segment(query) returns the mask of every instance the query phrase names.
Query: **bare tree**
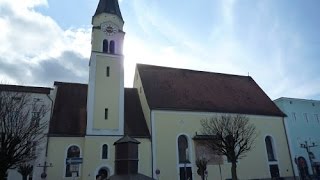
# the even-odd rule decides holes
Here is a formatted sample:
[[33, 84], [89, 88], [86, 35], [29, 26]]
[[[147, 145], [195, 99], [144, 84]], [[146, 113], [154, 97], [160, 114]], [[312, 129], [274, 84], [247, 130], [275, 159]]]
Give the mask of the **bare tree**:
[[249, 120], [246, 116], [242, 115], [233, 115], [235, 116], [227, 115], [216, 116], [205, 120], [201, 120], [202, 130], [202, 134], [208, 136], [206, 142], [206, 146], [214, 152], [218, 153], [221, 155], [225, 155], [232, 164], [231, 170], [232, 178], [233, 180], [237, 180], [237, 161], [242, 158], [246, 156], [246, 153], [250, 151], [254, 146], [254, 142], [257, 136], [257, 134], [255, 126], [249, 122]]
[[43, 118], [49, 110], [47, 106], [43, 102], [35, 100], [30, 93], [12, 92], [4, 91], [0, 91], [0, 180], [4, 179], [6, 175], [8, 169], [17, 167], [22, 164], [29, 162], [35, 159], [37, 155], [34, 149], [40, 144], [44, 137], [44, 131], [46, 130], [48, 122], [44, 121]]
[[22, 180], [27, 180], [27, 177], [31, 174], [33, 170], [33, 166], [29, 164], [20, 164], [18, 167], [18, 171], [22, 176]]
[[200, 158], [196, 160], [196, 165], [198, 168], [197, 173], [201, 178], [201, 180], [205, 180], [206, 173], [207, 167], [207, 165], [208, 161], [204, 158]]

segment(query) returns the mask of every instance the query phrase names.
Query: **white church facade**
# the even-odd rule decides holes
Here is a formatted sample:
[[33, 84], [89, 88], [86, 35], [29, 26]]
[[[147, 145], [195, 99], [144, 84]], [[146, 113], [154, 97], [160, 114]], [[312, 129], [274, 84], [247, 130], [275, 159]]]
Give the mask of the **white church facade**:
[[[74, 176], [78, 179], [94, 179], [99, 172], [107, 172], [108, 176], [114, 174], [115, 149], [113, 143], [125, 135], [132, 137], [139, 141], [139, 172], [155, 179], [199, 179], [195, 162], [196, 158], [196, 143], [193, 137], [201, 130], [200, 120], [221, 114], [242, 114], [248, 116], [251, 122], [257, 127], [259, 134], [254, 148], [244, 159], [239, 161], [238, 170], [238, 177], [242, 179], [250, 179], [292, 176], [292, 167], [283, 125], [284, 115], [258, 86], [251, 77], [197, 71], [138, 64], [136, 68], [133, 88], [124, 88], [124, 73], [123, 64], [125, 60], [122, 53], [124, 38], [123, 27], [124, 23], [117, 0], [100, 0], [99, 4], [92, 20], [92, 50], [89, 68], [89, 84], [83, 84], [55, 82], [55, 103], [49, 131], [49, 141], [47, 162], [53, 163], [53, 167], [47, 168], [47, 179], [70, 179]], [[226, 158], [222, 157], [222, 161], [208, 165], [208, 179], [231, 178], [230, 168], [231, 164], [227, 162]], [[184, 151], [189, 160], [187, 164], [179, 160], [179, 139], [184, 139], [186, 143]], [[80, 158], [81, 164], [73, 165], [66, 161], [71, 158]], [[273, 159], [269, 158], [271, 152]]]

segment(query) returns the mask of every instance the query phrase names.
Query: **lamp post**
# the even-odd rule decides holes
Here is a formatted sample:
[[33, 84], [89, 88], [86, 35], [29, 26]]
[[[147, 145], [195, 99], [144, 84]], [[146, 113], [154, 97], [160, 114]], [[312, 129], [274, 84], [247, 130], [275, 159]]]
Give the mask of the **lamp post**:
[[312, 175], [316, 175], [315, 174], [313, 166], [313, 160], [311, 160], [315, 157], [311, 157], [312, 151], [311, 153], [310, 148], [318, 146], [313, 142], [312, 143], [310, 146], [306, 140], [305, 142], [300, 144], [300, 147], [306, 149], [311, 166], [312, 174]]
[[45, 179], [47, 176], [46, 169], [49, 167], [53, 167], [52, 163], [47, 164], [46, 160], [43, 165], [39, 164], [38, 163], [37, 167], [43, 167], [44, 169], [44, 171], [41, 175], [41, 179]]

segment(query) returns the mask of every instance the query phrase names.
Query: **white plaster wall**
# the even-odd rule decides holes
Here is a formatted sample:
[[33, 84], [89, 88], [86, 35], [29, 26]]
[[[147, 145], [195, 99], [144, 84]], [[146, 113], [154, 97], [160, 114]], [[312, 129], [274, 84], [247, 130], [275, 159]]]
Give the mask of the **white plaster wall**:
[[[43, 168], [39, 167], [37, 167], [39, 164], [42, 165], [44, 164], [46, 158], [45, 155], [47, 139], [45, 136], [41, 142], [37, 148], [36, 147], [37, 158], [31, 162], [29, 163], [32, 164], [33, 164], [33, 176], [32, 174], [33, 180], [40, 180], [41, 173], [43, 172]], [[30, 95], [31, 101], [35, 98], [39, 98], [41, 102], [42, 103], [48, 107], [48, 111], [44, 117], [42, 119], [43, 122], [48, 122], [48, 126], [49, 124], [51, 113], [51, 105], [52, 101], [50, 100], [49, 96], [45, 94], [31, 93]], [[22, 176], [15, 170], [17, 169], [10, 169], [8, 175], [8, 180], [15, 180], [22, 179]], [[47, 134], [49, 125], [47, 128], [44, 132], [46, 134]]]
[[[300, 147], [300, 144], [306, 141], [310, 144], [314, 141], [318, 146], [311, 149], [315, 156], [314, 162], [320, 162], [320, 105], [320, 101], [299, 99], [291, 98], [280, 98], [274, 101], [276, 104], [287, 116], [285, 119], [285, 126], [289, 143], [289, 147], [292, 155], [291, 160], [294, 166], [294, 171], [296, 176], [300, 175], [299, 174], [297, 166], [295, 163], [295, 157], [303, 156], [308, 163], [309, 171], [310, 175], [312, 173], [311, 166], [306, 149]], [[305, 118], [305, 112], [308, 117], [308, 122]], [[314, 116], [317, 115], [318, 119]], [[293, 113], [295, 113], [295, 118], [293, 114]]]

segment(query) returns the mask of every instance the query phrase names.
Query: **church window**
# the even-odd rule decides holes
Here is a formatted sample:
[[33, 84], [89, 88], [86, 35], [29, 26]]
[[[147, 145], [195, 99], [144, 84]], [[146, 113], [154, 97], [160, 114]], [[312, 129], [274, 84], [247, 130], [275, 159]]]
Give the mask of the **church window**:
[[40, 112], [32, 112], [32, 119], [31, 120], [33, 124], [31, 124], [37, 127], [39, 127], [40, 121]]
[[307, 113], [304, 113], [304, 116], [307, 123], [309, 122]]
[[276, 179], [280, 178], [280, 176], [279, 169], [277, 164], [271, 164], [273, 165], [269, 165], [270, 175], [271, 173], [271, 178], [274, 179], [275, 178]]
[[20, 97], [14, 96], [16, 97], [12, 97], [12, 100], [15, 102], [13, 103], [17, 103], [21, 101], [22, 97]]
[[30, 153], [32, 157], [36, 157], [36, 152], [37, 148], [36, 150], [37, 144], [35, 141], [31, 142], [29, 141], [30, 144], [33, 144], [31, 149], [30, 152]]
[[100, 175], [101, 179], [107, 179], [108, 178], [110, 173], [109, 174], [109, 169], [107, 167], [103, 167], [98, 171], [98, 175]]
[[315, 118], [315, 120], [318, 122], [316, 123], [320, 123], [318, 114], [314, 114]]
[[180, 137], [179, 135], [178, 142], [179, 160], [179, 163], [188, 163], [190, 162], [189, 159], [188, 142], [187, 137], [185, 135], [181, 135]]
[[108, 65], [106, 68], [106, 76], [109, 77], [110, 75], [110, 67]]
[[104, 39], [106, 40], [103, 40], [103, 53], [108, 53], [108, 40]]
[[112, 41], [110, 41], [110, 52], [111, 54], [115, 54], [115, 43], [112, 39]]
[[269, 136], [268, 135], [265, 139], [266, 148], [268, 157], [268, 161], [277, 161], [276, 158], [274, 149], [273, 144], [274, 144], [272, 138]]
[[191, 180], [192, 178], [192, 171], [191, 167], [181, 167], [179, 168], [180, 180], [184, 180], [189, 179]]
[[296, 122], [297, 117], [296, 119], [296, 113], [294, 112], [292, 112], [293, 122]]
[[106, 144], [105, 143], [102, 147], [102, 159], [108, 159], [108, 145]]
[[106, 107], [105, 112], [105, 120], [109, 119], [108, 118], [108, 109]]
[[66, 164], [65, 178], [66, 177], [72, 177], [73, 175], [73, 174], [77, 177], [79, 177], [79, 165], [72, 164], [68, 163], [74, 158], [79, 158], [80, 156], [80, 148], [78, 146], [74, 145], [73, 145], [69, 147], [67, 151]]
[[178, 138], [178, 153], [179, 157], [178, 165], [179, 169], [178, 171], [180, 179], [180, 180], [184, 180], [187, 179], [192, 180], [192, 165], [190, 159], [190, 149], [188, 143], [188, 139], [186, 135], [180, 135]]

